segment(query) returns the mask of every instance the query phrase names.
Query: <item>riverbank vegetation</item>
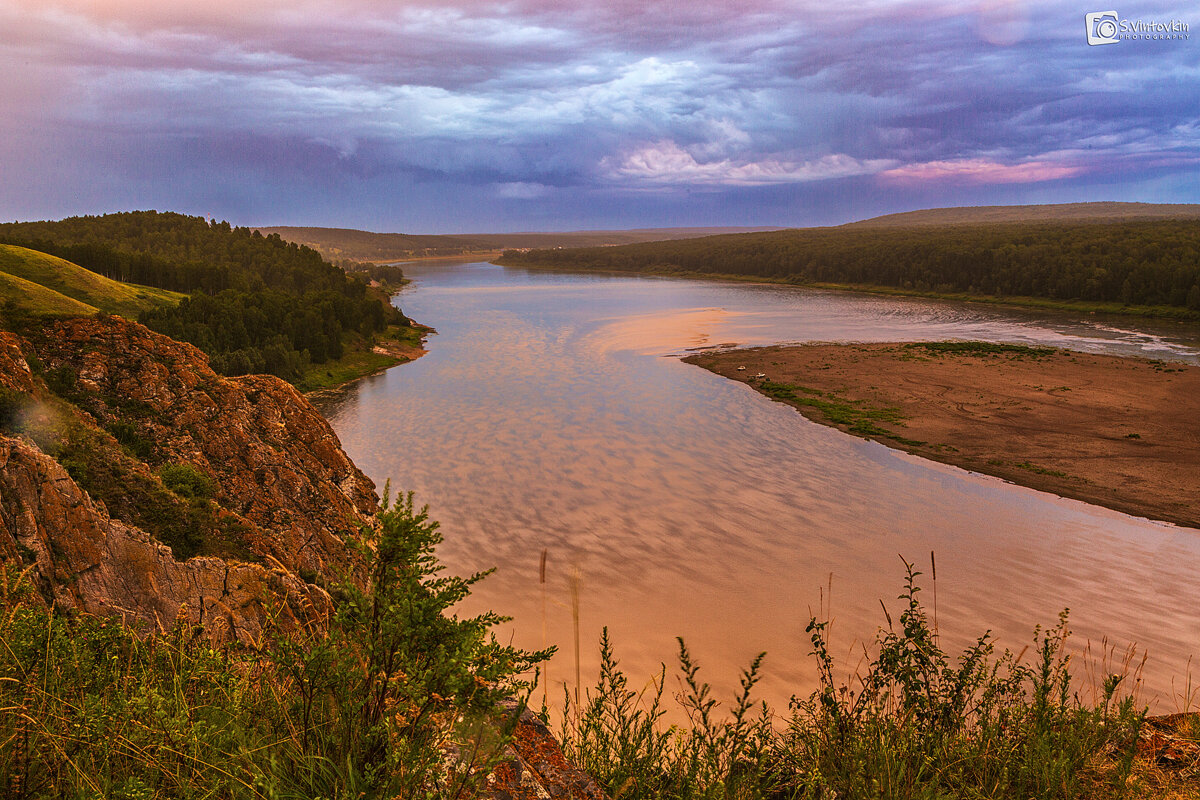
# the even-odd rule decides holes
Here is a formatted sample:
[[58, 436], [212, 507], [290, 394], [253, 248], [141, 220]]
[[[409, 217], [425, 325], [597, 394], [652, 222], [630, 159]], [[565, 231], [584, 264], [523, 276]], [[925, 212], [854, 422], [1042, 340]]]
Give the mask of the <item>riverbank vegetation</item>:
[[[807, 628], [820, 687], [805, 699], [794, 698], [782, 717], [751, 698], [765, 662], [761, 655], [743, 672], [740, 690], [723, 712], [683, 642], [679, 642], [680, 691], [675, 695], [691, 725], [665, 728], [664, 671], [647, 690], [635, 692], [619, 668], [607, 635], [602, 639], [600, 680], [579, 707], [569, 707], [561, 733], [566, 751], [600, 779], [615, 798], [1033, 798], [1198, 796], [1200, 786], [1185, 773], [1170, 775], [1156, 769], [1137, 750], [1145, 714], [1128, 692], [1135, 675], [1103, 675], [1092, 699], [1082, 699], [1067, 650], [1069, 633], [1065, 610], [1055, 626], [1034, 629], [1031, 645], [1020, 653], [998, 652], [987, 633], [957, 655], [946, 652], [920, 598], [919, 573], [909, 564], [897, 619], [884, 608], [885, 621], [872, 648], [864, 648], [862, 665], [843, 681], [831, 653], [829, 621], [812, 619]], [[1183, 737], [1194, 747], [1200, 730], [1194, 724]]]
[[[490, 613], [464, 620], [446, 614], [484, 575], [445, 577], [433, 551], [441, 534], [409, 495], [381, 511], [379, 537], [363, 551], [371, 566], [365, 590], [351, 580], [332, 586], [336, 609], [328, 630], [276, 631], [249, 646], [213, 647], [181, 618], [166, 631], [135, 631], [118, 621], [47, 611], [11, 563], [0, 577], [0, 783], [11, 797], [228, 798], [475, 797], [498, 760], [513, 715], [500, 712], [499, 700], [531, 690], [531, 671], [550, 651], [530, 653], [497, 644], [488, 631], [501, 619]], [[1035, 628], [1029, 648], [999, 653], [986, 633], [957, 655], [946, 651], [921, 599], [920, 574], [908, 563], [897, 617], [884, 608], [885, 623], [857, 670], [843, 678], [832, 654], [830, 622], [813, 618], [807, 627], [819, 689], [778, 714], [752, 696], [766, 663], [763, 653], [743, 672], [739, 693], [722, 708], [683, 641], [679, 641], [679, 692], [674, 695], [689, 724], [666, 726], [666, 669], [641, 691], [631, 689], [605, 633], [598, 682], [576, 705], [567, 693], [559, 738], [568, 757], [597, 778], [613, 798], [1011, 798], [1197, 797], [1200, 790], [1188, 769], [1163, 770], [1161, 752], [1141, 747], [1149, 721], [1131, 693], [1136, 673], [1103, 675], [1085, 698], [1068, 652], [1067, 612], [1051, 628]], [[1170, 735], [1174, 747], [1196, 751], [1200, 728], [1188, 721]]]
[[1055, 303], [1079, 302], [1110, 311], [1200, 319], [1200, 222], [1193, 220], [1034, 222], [901, 227], [858, 227], [802, 229], [621, 246], [548, 250], [506, 251], [500, 263], [519, 266], [734, 277], [800, 284], [880, 289], [934, 295], [960, 295], [966, 298], [1034, 298]]
[[181, 616], [168, 631], [135, 631], [119, 621], [47, 611], [11, 562], [0, 573], [0, 785], [7, 797], [256, 798], [471, 797], [497, 758], [509, 719], [499, 711], [498, 700], [527, 692], [530, 669], [549, 654], [520, 651], [495, 642], [489, 629], [502, 619], [492, 614], [462, 619], [445, 614], [484, 576], [447, 577], [433, 554], [441, 534], [409, 495], [382, 509], [378, 534], [362, 550], [370, 568], [365, 590], [349, 578], [332, 587], [337, 607], [328, 627], [289, 633], [275, 631], [250, 646], [215, 648]]
[[[137, 284], [175, 292], [171, 302], [114, 311], [132, 317], [156, 331], [197, 346], [208, 355], [215, 370], [226, 375], [268, 373], [298, 383], [313, 366], [342, 359], [347, 350], [370, 351], [379, 335], [394, 337], [412, 323], [389, 303], [389, 292], [371, 286], [372, 273], [358, 272], [352, 275], [322, 259], [317, 251], [242, 227], [178, 214], [147, 211], [71, 218], [53, 222], [8, 223], [0, 225], [0, 240], [69, 261], [118, 284]], [[393, 268], [386, 275], [392, 282], [403, 278]]]

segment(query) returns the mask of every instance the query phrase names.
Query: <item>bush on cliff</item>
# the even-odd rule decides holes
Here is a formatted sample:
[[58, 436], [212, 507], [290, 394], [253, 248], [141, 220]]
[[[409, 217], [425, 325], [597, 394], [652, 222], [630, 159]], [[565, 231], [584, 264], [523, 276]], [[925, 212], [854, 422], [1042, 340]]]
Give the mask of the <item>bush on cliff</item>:
[[45, 611], [11, 563], [0, 574], [0, 793], [15, 798], [54, 797], [171, 798], [211, 797], [258, 798], [467, 797], [504, 740], [494, 719], [496, 698], [529, 689], [521, 675], [547, 656], [498, 645], [488, 630], [499, 618], [490, 614], [462, 620], [445, 614], [484, 575], [445, 577], [433, 551], [441, 536], [424, 511], [414, 511], [411, 495], [381, 510], [365, 588], [348, 581], [339, 589], [336, 613], [327, 627], [265, 638], [258, 648], [214, 648], [181, 621], [165, 634], [136, 632], [119, 621]]

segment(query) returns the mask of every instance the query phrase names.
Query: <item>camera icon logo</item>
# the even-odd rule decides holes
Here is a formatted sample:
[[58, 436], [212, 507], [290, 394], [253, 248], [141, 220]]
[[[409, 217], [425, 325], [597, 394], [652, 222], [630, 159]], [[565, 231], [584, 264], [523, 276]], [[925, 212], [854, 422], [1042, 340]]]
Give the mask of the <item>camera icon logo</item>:
[[1089, 45], [1101, 45], [1117, 43], [1118, 39], [1119, 23], [1117, 11], [1105, 11], [1103, 12], [1093, 12], [1085, 14], [1087, 41]]

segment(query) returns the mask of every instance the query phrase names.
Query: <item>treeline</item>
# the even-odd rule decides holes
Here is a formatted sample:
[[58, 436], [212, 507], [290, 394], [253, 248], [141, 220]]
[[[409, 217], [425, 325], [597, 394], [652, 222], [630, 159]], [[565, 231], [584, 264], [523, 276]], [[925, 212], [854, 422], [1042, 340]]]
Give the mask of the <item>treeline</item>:
[[18, 245], [64, 259], [113, 280], [182, 292], [201, 291], [214, 292], [229, 288], [230, 276], [228, 267], [199, 263], [177, 263], [143, 252], [123, 252], [110, 245], [98, 242], [88, 242], [65, 244], [41, 238], [28, 238], [19, 235], [0, 235], [0, 244]]
[[272, 289], [295, 293], [324, 289], [340, 290], [346, 282], [344, 273], [325, 260], [315, 250], [282, 240], [276, 233], [266, 237], [251, 229], [170, 212], [140, 211], [96, 216], [84, 216], [52, 221], [0, 224], [0, 241], [28, 246], [35, 241], [62, 251], [53, 253], [113, 279], [138, 283], [185, 292], [222, 290], [228, 288], [248, 290]]
[[348, 274], [358, 277], [362, 276], [369, 280], [373, 280], [392, 287], [400, 287], [405, 281], [403, 268], [396, 264], [379, 264], [350, 260], [340, 260], [333, 263]]
[[138, 321], [161, 333], [196, 345], [210, 356], [214, 369], [226, 375], [266, 372], [294, 382], [307, 366], [342, 357], [346, 339], [353, 334], [368, 340], [391, 324], [410, 324], [384, 297], [368, 288], [369, 274], [353, 277], [323, 259], [316, 251], [251, 229], [179, 214], [143, 211], [95, 216], [74, 217], [60, 221], [0, 224], [0, 242], [17, 244], [59, 256], [112, 279], [190, 293], [178, 306], [142, 313]]
[[884, 286], [916, 291], [1030, 297], [1200, 309], [1200, 221], [1160, 220], [1135, 222], [1021, 223], [887, 229], [801, 229], [611, 247], [504, 252], [505, 264], [605, 270], [736, 275], [800, 283], [833, 283]]

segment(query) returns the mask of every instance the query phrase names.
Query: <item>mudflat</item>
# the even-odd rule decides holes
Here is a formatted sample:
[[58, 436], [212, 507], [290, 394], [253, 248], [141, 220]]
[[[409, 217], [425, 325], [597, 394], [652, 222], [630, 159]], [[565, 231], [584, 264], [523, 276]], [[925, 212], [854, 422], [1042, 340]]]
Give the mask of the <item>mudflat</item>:
[[948, 342], [936, 343], [801, 345], [704, 352], [683, 359], [726, 377], [748, 383], [762, 393], [793, 406], [810, 419], [928, 458], [1006, 479], [1011, 482], [1144, 517], [1200, 529], [1200, 367], [1165, 362], [1019, 346]]

